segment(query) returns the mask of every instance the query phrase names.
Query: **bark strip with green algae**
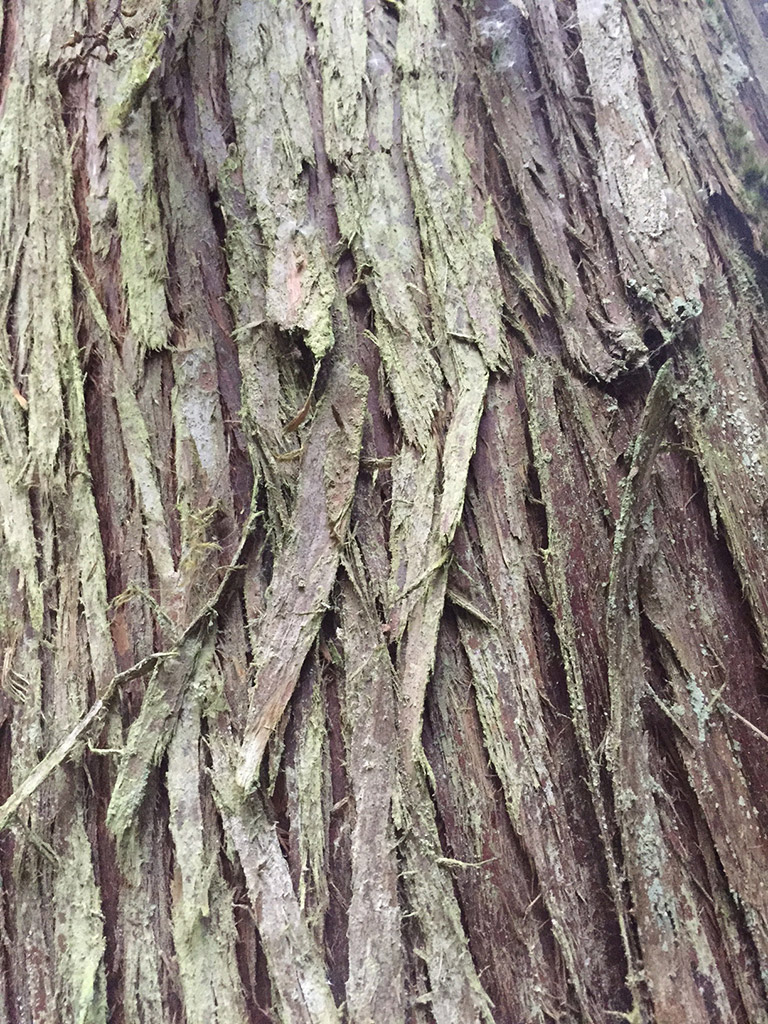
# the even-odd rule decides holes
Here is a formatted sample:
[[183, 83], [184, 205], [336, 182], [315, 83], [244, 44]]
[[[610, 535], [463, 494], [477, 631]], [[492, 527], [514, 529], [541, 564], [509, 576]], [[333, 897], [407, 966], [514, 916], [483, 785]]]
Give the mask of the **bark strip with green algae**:
[[[598, 761], [607, 687], [605, 631], [593, 621], [606, 596], [577, 589], [580, 549], [565, 538], [582, 503], [584, 547], [607, 582], [606, 547], [616, 514], [617, 461], [635, 438], [642, 376], [631, 372], [664, 345], [688, 383], [681, 428], [703, 471], [712, 522], [689, 536], [677, 505], [641, 517], [643, 649], [652, 686], [630, 740], [648, 748], [648, 772], [660, 795], [658, 820], [684, 922], [675, 939], [695, 955], [713, 989], [705, 1011], [757, 1020], [766, 1005], [750, 934], [762, 942], [761, 888], [742, 851], [730, 851], [715, 807], [732, 789], [706, 794], [720, 754], [735, 776], [726, 827], [763, 843], [757, 752], [764, 685], [748, 616], [764, 631], [761, 410], [765, 340], [760, 296], [727, 301], [715, 282], [722, 263], [736, 292], [735, 239], [758, 268], [762, 217], [727, 125], [741, 120], [763, 146], [765, 59], [757, 50], [762, 12], [739, 0], [725, 10], [692, 3], [660, 20], [656, 0], [623, 3], [412, 4], [244, 3], [224, 11], [195, 1], [153, 4], [111, 20], [105, 47], [71, 30], [102, 29], [110, 13], [26, 5], [22, 28], [47, 84], [34, 103], [63, 89], [74, 173], [80, 278], [71, 304], [71, 235], [54, 297], [82, 350], [68, 342], [72, 381], [87, 367], [87, 386], [44, 395], [60, 445], [37, 422], [34, 438], [57, 479], [77, 482], [70, 499], [14, 472], [27, 447], [25, 352], [31, 293], [16, 167], [0, 257], [12, 283], [0, 296], [9, 340], [0, 409], [9, 439], [0, 492], [6, 546], [0, 556], [10, 599], [6, 716], [17, 780], [52, 746], [58, 771], [29, 799], [34, 833], [71, 854], [58, 826], [71, 827], [83, 867], [90, 843], [105, 922], [93, 916], [80, 1006], [103, 1018], [98, 986], [107, 977], [109, 1010], [131, 1019], [202, 1015], [221, 996], [237, 1018], [239, 980], [256, 1015], [278, 981], [273, 1019], [338, 1019], [325, 974], [341, 998], [347, 978], [336, 960], [346, 920], [340, 899], [312, 933], [286, 866], [308, 856], [335, 894], [347, 886], [344, 843], [324, 834], [328, 810], [305, 816], [307, 794], [346, 785], [360, 807], [337, 816], [357, 830], [351, 848], [353, 907], [370, 907], [376, 896], [364, 879], [374, 849], [386, 854], [385, 943], [401, 953], [393, 978], [408, 1020], [505, 1017], [506, 1003], [491, 1009], [478, 984], [496, 999], [479, 901], [466, 880], [495, 805], [479, 782], [485, 742], [515, 834], [501, 848], [511, 864], [518, 843], [537, 926], [536, 975], [514, 1012], [538, 1019], [617, 1015], [630, 1010], [622, 960], [576, 735]], [[330, 463], [317, 490], [332, 511], [340, 554], [321, 604], [341, 594], [341, 608], [313, 617], [304, 648], [340, 652], [328, 674], [343, 703], [364, 677], [348, 679], [372, 643], [381, 702], [400, 687], [374, 759], [383, 792], [373, 794], [365, 773], [330, 766], [313, 727], [331, 729], [331, 689], [317, 688], [309, 731], [288, 692], [281, 712], [287, 743], [274, 747], [276, 833], [255, 791], [237, 823], [220, 795], [213, 812], [201, 735], [228, 724], [209, 707], [202, 728], [196, 703], [201, 661], [185, 690], [165, 752], [124, 835], [133, 852], [122, 876], [115, 873], [102, 816], [115, 780], [105, 755], [84, 755], [95, 785], [81, 837], [64, 798], [80, 768], [62, 765], [62, 704], [104, 684], [188, 621], [227, 561], [247, 494], [234, 467], [247, 447], [265, 520], [261, 546], [248, 560], [243, 607], [233, 600], [216, 620], [216, 682], [233, 708], [227, 786], [236, 760], [253, 649], [259, 647], [268, 583], [286, 550], [313, 425], [308, 353], [328, 347], [315, 386], [321, 409], [338, 352], [328, 331], [340, 293], [348, 297], [354, 347], [371, 385], [356, 480], [336, 491]], [[711, 659], [688, 643], [674, 609], [683, 563], [730, 579], [727, 552], [714, 535], [718, 519], [750, 603], [709, 588], [740, 620], [755, 669], [737, 682], [732, 653], [711, 689], [699, 685]], [[52, 868], [29, 858], [30, 873], [6, 889], [13, 905], [4, 929], [14, 953], [23, 946], [14, 924], [29, 914], [29, 984], [16, 957], [7, 990], [68, 1016], [72, 964], [47, 941], [42, 896], [55, 890]], [[356, 608], [342, 560], [349, 505], [365, 568], [377, 582], [363, 602], [366, 629], [348, 646], [334, 630]], [[228, 912], [242, 858], [269, 970], [236, 969], [261, 959], [253, 938], [232, 937]], [[348, 1003], [364, 1021], [379, 997], [363, 948], [351, 949]], [[119, 747], [121, 723], [142, 721], [143, 681], [131, 679], [101, 746]], [[459, 620], [455, 672], [475, 678], [466, 697], [467, 748], [454, 731], [464, 696], [443, 672]], [[503, 878], [488, 872], [481, 888], [509, 935], [525, 899], [506, 909]], [[521, 385], [520, 343], [538, 365], [551, 360], [553, 380], [530, 398]], [[678, 331], [695, 306], [674, 308], [700, 270], [705, 277], [701, 330]], [[624, 139], [611, 98], [606, 55], [622, 62]], [[206, 856], [218, 846], [219, 817], [230, 824], [232, 866], [211, 858], [206, 919]], [[583, 677], [585, 711], [570, 719], [563, 664]], [[93, 451], [69, 453], [85, 397]], [[347, 721], [348, 757], [368, 754], [363, 722]], [[211, 976], [200, 981], [208, 928], [222, 941]], [[12, 148], [38, 145], [16, 119], [4, 122]], [[714, 611], [704, 596], [695, 626], [712, 646]], [[297, 749], [322, 778], [301, 782], [290, 772]], [[293, 459], [281, 429], [305, 408]], [[678, 560], [648, 533], [686, 536]], [[686, 547], [707, 543], [721, 560], [686, 561]], [[537, 553], [550, 523], [553, 543], [542, 574]], [[226, 366], [240, 361], [242, 409]], [[643, 885], [628, 841], [622, 867]], [[600, 949], [600, 965], [578, 963], [581, 948]], [[684, 470], [673, 464], [664, 480], [674, 494]], [[657, 236], [653, 213], [679, 212]], [[575, 499], [553, 477], [570, 467]], [[617, 780], [601, 774], [609, 814]], [[685, 711], [677, 726], [665, 701], [671, 694]], [[408, 871], [398, 891], [392, 876], [395, 856]], [[406, 769], [394, 789], [392, 746]], [[441, 732], [422, 750], [422, 722]], [[13, 630], [35, 612], [35, 636]], [[252, 834], [270, 870], [260, 879]], [[496, 374], [505, 359], [515, 363], [515, 379]], [[51, 693], [57, 722], [41, 719]], [[10, 77], [5, 111], [18, 109]], [[85, 279], [107, 325], [90, 309]], [[502, 337], [502, 290], [511, 335]], [[589, 910], [568, 901], [579, 886]]]
[[[603, 988], [600, 966], [609, 956], [610, 936], [592, 925], [595, 909], [584, 905], [580, 893], [593, 891], [597, 883], [595, 865], [582, 865], [570, 823], [559, 813], [563, 800], [548, 743], [544, 718], [533, 684], [510, 659], [501, 639], [477, 624], [473, 617], [458, 615], [460, 633], [471, 670], [479, 717], [490, 762], [502, 785], [509, 817], [536, 871], [544, 903], [567, 974], [584, 1020], [599, 1022], [603, 1007], [613, 996]], [[591, 946], [604, 952], [586, 965], [581, 954], [581, 936], [589, 933]]]
[[[572, 781], [562, 776], [561, 764], [579, 757], [576, 736], [570, 737], [562, 704], [544, 684], [552, 669], [537, 624], [535, 585], [537, 574], [525, 502], [530, 459], [514, 382], [500, 380], [491, 386], [468, 494], [472, 516], [468, 527], [478, 540], [464, 544], [455, 585], [471, 586], [472, 603], [490, 611], [487, 623], [458, 606], [457, 621], [472, 677], [475, 701], [490, 762], [501, 786], [510, 822], [537, 877], [541, 900], [549, 916], [560, 957], [584, 1018], [598, 1021], [606, 1008], [620, 1013], [626, 1006], [620, 984], [607, 980], [606, 965], [610, 963], [614, 979], [624, 978], [626, 967], [614, 950], [619, 938], [595, 853], [601, 838], [590, 813], [582, 809], [589, 790], [571, 793]], [[603, 952], [587, 965], [582, 962], [581, 944], [587, 932], [589, 947]], [[594, 892], [592, 904], [587, 909], [576, 893]], [[590, 842], [590, 859], [583, 858], [581, 843]]]
[[394, 678], [370, 584], [365, 573], [360, 552], [353, 545], [344, 563], [349, 580], [342, 587], [342, 621], [345, 672], [341, 699], [348, 757], [347, 767], [354, 809], [351, 847], [352, 893], [349, 911], [349, 980], [347, 985], [349, 1018], [352, 1024], [374, 1024], [385, 1016], [395, 1024], [402, 1024], [406, 1018], [404, 970], [397, 871], [396, 842], [392, 821], [392, 808], [397, 781], [395, 701]]
[[445, 79], [452, 69], [438, 32], [438, 6], [431, 0], [421, 0], [403, 9], [398, 35], [396, 57], [404, 80], [401, 88], [403, 143], [409, 180], [423, 251], [425, 281], [433, 312], [436, 338], [464, 338], [478, 346], [490, 371], [507, 364], [499, 314], [501, 298], [497, 267], [492, 249], [491, 216], [479, 203], [475, 207], [469, 163], [464, 148], [451, 130], [453, 116], [451, 94]]
[[[503, 280], [512, 266], [513, 287], [521, 289], [540, 320], [549, 320], [561, 339], [569, 363], [581, 373], [603, 380], [615, 379], [648, 358], [631, 312], [617, 297], [623, 288], [598, 195], [582, 186], [593, 174], [598, 155], [578, 59], [578, 47], [572, 48], [561, 23], [566, 13], [552, 0], [539, 0], [496, 14], [489, 12], [471, 23], [476, 70], [494, 140], [511, 185], [510, 194], [493, 189], [498, 219], [498, 240], [513, 258], [500, 261]], [[539, 260], [542, 274], [530, 273]], [[516, 202], [522, 205], [522, 217], [516, 215]], [[531, 47], [520, 45], [526, 34]], [[569, 29], [575, 20], [571, 11]]]
[[228, 841], [238, 856], [244, 872], [251, 903], [269, 966], [279, 1019], [287, 1024], [339, 1024], [341, 1019], [327, 982], [321, 953], [302, 914], [286, 862], [281, 852], [274, 826], [269, 822], [259, 795], [246, 799], [236, 778], [239, 748], [231, 740], [227, 710], [222, 710], [219, 687], [213, 686], [207, 716], [210, 724], [216, 726], [211, 732], [214, 793]]
[[[525, 845], [534, 837], [527, 829], [516, 835], [493, 764], [489, 765], [484, 732], [476, 707], [488, 694], [473, 690], [473, 677], [453, 625], [445, 621], [439, 642], [432, 697], [426, 711], [425, 750], [434, 768], [434, 782], [447, 851], [443, 862], [453, 875], [464, 917], [472, 920], [473, 952], [480, 976], [494, 1003], [494, 1018], [505, 1020], [525, 1020], [541, 1024], [550, 1017], [571, 1021], [580, 1018], [569, 997], [567, 972], [562, 960], [558, 970], [553, 970], [545, 949], [551, 934], [547, 910], [542, 904], [536, 867], [532, 863]], [[452, 772], [455, 764], [461, 765], [461, 773]]]
[[[751, 630], [734, 611], [738, 585], [733, 574], [714, 574], [711, 569], [722, 557], [703, 502], [684, 498], [686, 485], [670, 471], [670, 456], [659, 466], [653, 516], [659, 549], [642, 575], [640, 591], [644, 612], [665, 640], [660, 646], [668, 683], [658, 698], [674, 730], [673, 736], [690, 785], [691, 799], [703, 820], [698, 826], [699, 835], [709, 829], [707, 843], [716, 851], [733, 900], [743, 909], [743, 929], [750, 934], [760, 960], [766, 961], [766, 854], [760, 839], [760, 822], [766, 796], [755, 782], [754, 764], [764, 758], [766, 742], [729, 716], [727, 708], [736, 704], [747, 717], [764, 724], [764, 714], [755, 694], [760, 688], [761, 646]], [[671, 506], [682, 506], [686, 500], [690, 502], [685, 519], [674, 539], [660, 526]], [[743, 939], [719, 955], [736, 975], [745, 945]], [[738, 676], [728, 672], [728, 665], [739, 665]]]
[[[190, 624], [172, 649], [152, 653], [122, 672], [114, 675], [96, 701], [75, 725], [35, 768], [0, 808], [0, 830], [6, 826], [23, 802], [28, 799], [56, 768], [64, 762], [80, 744], [90, 728], [99, 718], [120, 687], [151, 672], [156, 672], [159, 665], [167, 660], [172, 661], [182, 655], [197, 657], [201, 651], [201, 637], [205, 639], [206, 630], [219, 613], [222, 601], [228, 595], [233, 576], [243, 568], [240, 561], [251, 538], [253, 526], [260, 513], [253, 511], [246, 522], [236, 554], [211, 598]], [[142, 765], [137, 774], [142, 779], [147, 765]], [[165, 700], [166, 708], [171, 703]], [[147, 757], [147, 748], [142, 753]], [[150, 748], [146, 742], [143, 747]]]
[[182, 698], [182, 703], [167, 750], [168, 763], [167, 774], [170, 831], [173, 838], [176, 864], [173, 882], [173, 934], [188, 1022], [192, 1024], [211, 1022], [245, 1024], [248, 1016], [237, 966], [236, 935], [231, 896], [219, 873], [217, 862], [219, 856], [217, 821], [206, 774], [201, 771], [201, 727], [204, 702], [210, 698], [209, 675], [215, 671], [213, 644], [209, 636], [193, 668], [193, 678]]
[[174, 561], [157, 473], [150, 446], [148, 427], [122, 362], [115, 352], [111, 350], [104, 354], [105, 363], [112, 371], [114, 384], [115, 402], [122, 440], [141, 514], [144, 538], [157, 580], [158, 598], [167, 615], [173, 620], [178, 616], [178, 576]]
[[161, 215], [155, 185], [155, 172], [150, 108], [144, 103], [123, 133], [113, 139], [109, 160], [110, 181], [109, 198], [115, 205], [121, 240], [121, 263], [127, 302], [127, 319], [140, 354], [136, 374], [140, 369], [143, 352], [167, 347], [171, 324], [168, 314], [165, 290], [167, 254], [161, 224]]
[[738, 251], [733, 251], [726, 274], [714, 282], [718, 300], [709, 311], [708, 326], [699, 351], [686, 355], [685, 432], [696, 454], [714, 514], [721, 521], [764, 651], [768, 653], [768, 531], [764, 510], [768, 501], [768, 433], [765, 426], [763, 397], [753, 354], [733, 342], [743, 334], [754, 338], [755, 349], [768, 350], [768, 311]]
[[644, 411], [633, 447], [631, 464], [625, 483], [620, 516], [615, 528], [608, 598], [608, 616], [609, 684], [611, 688], [611, 714], [607, 747], [609, 764], [617, 765], [622, 757], [619, 748], [627, 737], [628, 722], [636, 708], [638, 689], [621, 685], [619, 671], [629, 667], [623, 649], [624, 640], [632, 630], [626, 630], [626, 623], [638, 620], [636, 595], [637, 567], [633, 562], [635, 533], [638, 529], [654, 466], [654, 459], [665, 436], [674, 405], [677, 390], [671, 363], [667, 362], [659, 371], [646, 400]]
[[280, 332], [266, 313], [266, 261], [268, 248], [246, 198], [242, 174], [242, 161], [225, 144], [221, 127], [216, 124], [216, 132], [210, 130], [216, 141], [207, 157], [216, 173], [226, 227], [225, 248], [227, 263], [228, 302], [234, 325], [233, 331], [241, 377], [239, 418], [246, 437], [254, 473], [264, 479], [267, 515], [272, 529], [281, 540], [290, 522], [290, 503], [286, 492], [292, 493], [296, 483], [290, 467], [279, 461], [286, 448], [283, 427], [306, 398], [303, 377], [295, 371], [291, 361], [281, 359]]
[[[677, 391], [671, 365], [667, 362], [659, 371], [649, 393], [633, 447], [632, 462], [625, 484], [620, 517], [616, 527], [608, 595], [607, 629], [608, 675], [612, 711], [606, 743], [606, 760], [614, 779], [615, 802], [625, 861], [643, 955], [644, 972], [656, 1020], [672, 1022], [692, 1007], [703, 1016], [715, 1005], [719, 1014], [727, 1014], [729, 1001], [726, 986], [682, 868], [669, 847], [670, 826], [663, 803], [657, 800], [653, 756], [649, 737], [638, 743], [647, 673], [640, 633], [640, 612], [638, 604], [638, 569], [643, 557], [644, 516], [657, 452], [667, 430]], [[703, 976], [708, 980], [706, 998], [699, 981]]]
[[644, 294], [650, 292], [654, 306], [672, 326], [701, 313], [700, 287], [708, 258], [686, 197], [672, 186], [657, 152], [640, 96], [629, 28], [619, 0], [602, 0], [597, 4], [579, 0], [576, 5], [582, 40], [584, 60], [590, 82], [600, 160], [600, 187], [603, 210], [609, 211], [609, 226], [627, 286]]
[[130, 730], [121, 758], [106, 820], [118, 843], [132, 826], [137, 812], [143, 801], [151, 769], [159, 764], [174, 733], [177, 721], [183, 710], [186, 692], [195, 675], [197, 661], [206, 642], [206, 628], [201, 628], [200, 635], [193, 633], [183, 639], [173, 657], [158, 664], [143, 699], [140, 715]]
[[420, 766], [412, 767], [406, 762], [394, 815], [395, 824], [402, 835], [400, 845], [402, 882], [409, 904], [417, 915], [423, 949], [418, 953], [424, 960], [430, 984], [429, 999], [431, 1013], [437, 1024], [450, 1024], [458, 1015], [469, 1024], [485, 1024], [493, 1021], [492, 1004], [479, 979], [462, 925], [460, 907], [454, 893], [449, 871], [443, 861], [434, 808], [425, 771]]
[[[335, 109], [327, 112], [325, 128], [329, 156], [338, 162], [340, 172], [333, 181], [340, 231], [352, 251], [374, 310], [372, 337], [378, 347], [400, 421], [408, 439], [420, 450], [429, 449], [432, 420], [440, 404], [440, 370], [434, 355], [426, 318], [425, 284], [414, 207], [403, 162], [401, 130], [397, 99], [397, 71], [392, 20], [381, 6], [371, 4], [365, 12], [368, 55], [367, 64], [358, 48], [352, 48], [353, 61], [344, 43], [344, 33], [330, 33], [327, 26], [332, 16], [327, 3], [316, 3], [315, 10], [325, 96], [333, 95], [338, 83], [345, 88]], [[349, 16], [358, 33], [363, 5], [352, 5]], [[365, 119], [357, 109], [360, 97], [366, 94], [366, 80], [372, 84], [371, 95], [364, 108]]]
[[313, 135], [306, 95], [307, 89], [305, 61], [308, 42], [300, 15], [294, 3], [280, 0], [277, 8], [261, 0], [239, 0], [229, 8], [227, 27], [230, 49], [229, 73], [233, 115], [237, 128], [239, 152], [243, 160], [243, 178], [246, 192], [258, 218], [267, 249], [266, 307], [269, 318], [284, 329], [300, 329], [313, 355], [320, 360], [334, 345], [331, 311], [336, 287], [324, 238], [318, 226], [309, 220], [309, 191], [305, 169], [315, 164]]
[[[407, 886], [423, 936], [433, 1011], [438, 1020], [449, 1020], [458, 1012], [470, 1020], [485, 1018], [489, 1009], [460, 933], [458, 912], [446, 872], [431, 862], [439, 849], [425, 784], [419, 738], [425, 689], [432, 663], [445, 592], [445, 555], [460, 515], [468, 463], [471, 456], [485, 389], [483, 360], [453, 341], [446, 347], [444, 373], [459, 396], [443, 464], [443, 491], [439, 495], [439, 456], [430, 430], [433, 411], [438, 407], [437, 368], [427, 352], [420, 246], [413, 224], [413, 198], [403, 186], [403, 171], [390, 152], [390, 141], [399, 127], [389, 92], [380, 89], [369, 114], [374, 150], [370, 154], [355, 105], [363, 83], [346, 69], [340, 80], [349, 83], [342, 120], [338, 107], [328, 116], [329, 151], [339, 159], [345, 172], [336, 186], [340, 223], [362, 268], [369, 262], [375, 268], [370, 285], [376, 317], [374, 339], [380, 349], [407, 437], [415, 443], [402, 448], [393, 468], [389, 623], [395, 637], [405, 636], [398, 659], [403, 673], [400, 719], [405, 770], [401, 822]], [[413, 112], [412, 152], [432, 190], [423, 198], [427, 218], [433, 202], [440, 206], [440, 221], [446, 226], [443, 238], [431, 238], [431, 224], [420, 219], [421, 242], [451, 277], [446, 295], [442, 279], [433, 285], [440, 338], [456, 333], [493, 347], [497, 335], [499, 299], [492, 292], [493, 269], [475, 291], [465, 280], [484, 265], [452, 250], [450, 232], [463, 234], [475, 218], [465, 199], [468, 173], [459, 151], [449, 149], [435, 158], [420, 131], [421, 104], [414, 85], [408, 92]], [[377, 53], [366, 71], [378, 83], [394, 82], [391, 55], [384, 41], [391, 33], [382, 12], [371, 6], [367, 15]], [[318, 4], [319, 37], [328, 91], [334, 87], [332, 61], [348, 60], [340, 52], [341, 40], [327, 35], [325, 5]], [[450, 982], [443, 966], [447, 955], [462, 967]], [[435, 79], [420, 88], [430, 103], [441, 87]], [[408, 55], [416, 34], [396, 59], [401, 66], [419, 59]], [[434, 123], [450, 121], [442, 94]], [[353, 872], [358, 862], [353, 848]]]
[[263, 617], [258, 623], [256, 666], [237, 776], [239, 785], [247, 792], [253, 786], [268, 739], [290, 700], [302, 664], [316, 634], [339, 566], [341, 542], [347, 527], [357, 474], [368, 381], [357, 369], [343, 363], [336, 367], [314, 419], [303, 457], [290, 538], [280, 556], [274, 572]]
[[37, 765], [0, 807], [0, 831], [7, 827], [25, 801], [32, 796], [42, 783], [79, 748], [89, 731], [98, 721], [106, 709], [111, 698], [122, 683], [131, 681], [152, 670], [162, 657], [172, 657], [174, 652], [159, 652], [151, 655], [130, 669], [113, 677], [105, 691], [70, 731]]
[[[606, 579], [611, 565], [611, 546], [605, 522], [610, 515], [605, 470], [601, 472], [600, 457], [603, 444], [592, 420], [588, 403], [577, 391], [578, 385], [560, 379], [556, 365], [531, 358], [526, 362], [526, 391], [528, 399], [533, 458], [547, 519], [547, 547], [542, 556], [552, 602], [552, 611], [567, 679], [571, 716], [587, 771], [587, 781], [599, 829], [612, 899], [619, 924], [630, 979], [638, 979], [638, 953], [634, 947], [632, 926], [622, 890], [622, 876], [614, 854], [611, 814], [604, 792], [599, 753], [608, 724], [595, 714], [604, 704], [605, 601], [604, 588], [595, 587], [595, 579]], [[580, 440], [575, 445], [566, 439], [563, 424]], [[638, 1001], [637, 981], [632, 980], [633, 996]], [[586, 492], [591, 496], [587, 504], [581, 496]]]
[[[6, 668], [17, 681], [18, 706], [14, 719], [9, 782], [21, 786], [45, 749], [56, 746], [85, 708], [87, 697], [82, 682], [93, 676], [101, 686], [110, 669], [110, 655], [100, 634], [105, 626], [104, 566], [88, 472], [88, 445], [73, 310], [71, 262], [75, 233], [68, 154], [59, 94], [52, 80], [40, 72], [31, 35], [24, 40], [31, 49], [13, 69], [4, 98], [0, 174], [4, 199], [0, 212], [0, 235], [9, 274], [2, 331], [5, 385], [2, 418], [3, 505]], [[23, 937], [28, 969], [15, 985], [15, 1007], [26, 1015], [31, 1007], [42, 1022], [65, 1018], [95, 1024], [107, 1018], [104, 945], [99, 892], [94, 876], [87, 824], [85, 780], [79, 768], [72, 767], [50, 779], [45, 795], [28, 804], [10, 797], [3, 806], [31, 837], [29, 843], [19, 838], [9, 850], [16, 881], [6, 909], [15, 934]], [[50, 848], [53, 842], [53, 858], [46, 864], [40, 852]], [[63, 760], [49, 760], [46, 775]]]

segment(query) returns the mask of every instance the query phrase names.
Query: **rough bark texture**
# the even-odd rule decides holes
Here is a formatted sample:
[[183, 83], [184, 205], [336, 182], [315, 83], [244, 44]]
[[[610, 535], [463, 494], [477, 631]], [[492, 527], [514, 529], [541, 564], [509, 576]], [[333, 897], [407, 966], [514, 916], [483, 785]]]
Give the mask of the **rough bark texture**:
[[3, 0], [0, 82], [0, 636], [4, 648], [0, 702], [0, 1019], [13, 1024], [343, 1024], [574, 1024], [768, 1021], [768, 437], [768, 12], [759, 0], [191, 0], [110, 1]]

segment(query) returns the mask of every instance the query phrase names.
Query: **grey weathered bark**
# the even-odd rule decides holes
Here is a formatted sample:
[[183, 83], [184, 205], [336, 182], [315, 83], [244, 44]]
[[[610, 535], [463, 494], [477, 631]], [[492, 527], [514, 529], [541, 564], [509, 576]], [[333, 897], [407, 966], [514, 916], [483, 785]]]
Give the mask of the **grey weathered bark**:
[[0, 1019], [19, 1024], [138, 1022], [329, 1024], [768, 1021], [768, 711], [768, 448], [768, 12], [758, 0], [401, 0], [158, 0], [145, 4], [3, 0], [0, 128], [0, 633], [4, 647], [0, 701]]

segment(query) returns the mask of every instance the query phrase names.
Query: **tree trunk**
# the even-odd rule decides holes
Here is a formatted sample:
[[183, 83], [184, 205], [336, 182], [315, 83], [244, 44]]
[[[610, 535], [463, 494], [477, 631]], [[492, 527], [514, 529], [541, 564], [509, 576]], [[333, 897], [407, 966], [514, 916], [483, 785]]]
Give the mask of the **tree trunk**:
[[759, 0], [227, 0], [109, 1], [3, 0], [0, 156], [0, 634], [4, 648], [0, 702], [0, 1019], [13, 1024], [343, 1024], [574, 1024], [768, 1021], [768, 479], [768, 11]]

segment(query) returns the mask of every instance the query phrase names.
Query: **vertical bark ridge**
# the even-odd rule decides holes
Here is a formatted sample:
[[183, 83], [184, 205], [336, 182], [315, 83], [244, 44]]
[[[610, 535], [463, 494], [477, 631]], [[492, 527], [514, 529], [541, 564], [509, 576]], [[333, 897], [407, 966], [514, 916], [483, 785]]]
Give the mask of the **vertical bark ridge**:
[[2, 794], [2, 1012], [14, 1023], [269, 1020], [293, 1024], [549, 1021], [759, 1021], [768, 1017], [765, 764], [768, 631], [766, 447], [768, 120], [767, 14], [750, 0], [668, 6], [656, 0], [478, 0], [474, 4], [175, 0], [102, 9], [6, 0], [0, 22], [0, 509]]

